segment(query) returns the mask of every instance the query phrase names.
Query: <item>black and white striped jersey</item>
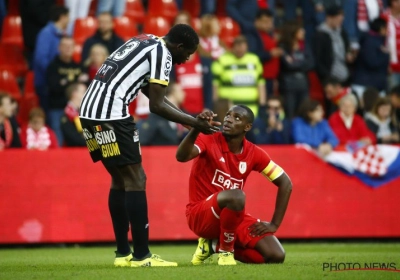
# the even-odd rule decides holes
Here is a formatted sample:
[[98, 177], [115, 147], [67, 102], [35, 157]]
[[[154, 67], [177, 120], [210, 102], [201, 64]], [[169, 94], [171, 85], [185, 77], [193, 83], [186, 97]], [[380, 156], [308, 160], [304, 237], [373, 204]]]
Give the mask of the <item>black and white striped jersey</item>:
[[133, 38], [128, 41], [109, 56], [97, 72], [94, 79], [89, 86], [82, 101], [80, 111], [80, 117], [83, 118], [97, 120], [114, 120], [127, 118], [129, 116], [128, 105], [136, 98], [140, 88], [150, 83], [156, 83], [168, 86], [169, 80], [169, 76], [172, 65], [172, 58], [170, 53], [162, 39], [150, 34], [144, 34]]

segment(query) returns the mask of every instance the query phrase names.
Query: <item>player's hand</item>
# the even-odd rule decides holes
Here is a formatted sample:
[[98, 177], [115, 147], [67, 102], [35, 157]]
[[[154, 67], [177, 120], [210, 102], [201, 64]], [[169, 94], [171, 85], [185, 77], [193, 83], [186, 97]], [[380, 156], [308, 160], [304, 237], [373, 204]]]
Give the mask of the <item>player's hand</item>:
[[257, 222], [255, 223], [249, 227], [251, 237], [252, 236], [260, 236], [267, 233], [274, 233], [276, 232], [278, 228], [275, 224], [268, 222]]
[[196, 118], [196, 123], [194, 126], [194, 128], [204, 134], [212, 134], [219, 131], [219, 127], [217, 125], [221, 123], [217, 122], [215, 122], [211, 120], [211, 122], [205, 119], [202, 119]]
[[198, 115], [197, 116], [198, 119], [201, 119], [211, 121], [216, 115], [217, 117], [217, 115], [213, 113], [213, 112], [209, 110], [206, 110], [204, 111]]

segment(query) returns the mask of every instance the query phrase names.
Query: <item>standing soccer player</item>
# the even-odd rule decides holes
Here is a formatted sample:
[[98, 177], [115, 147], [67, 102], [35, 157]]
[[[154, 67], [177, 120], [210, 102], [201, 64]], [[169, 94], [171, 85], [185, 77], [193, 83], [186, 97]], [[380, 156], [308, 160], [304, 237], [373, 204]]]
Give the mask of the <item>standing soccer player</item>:
[[[273, 234], [279, 227], [284, 217], [292, 189], [292, 183], [282, 168], [272, 161], [265, 151], [245, 139], [245, 134], [251, 129], [255, 114], [246, 106], [238, 105], [231, 108], [227, 113], [224, 119], [222, 132], [211, 135], [201, 135], [199, 130], [193, 128], [178, 147], [176, 157], [178, 161], [185, 162], [194, 159], [189, 181], [189, 195], [190, 201], [187, 206], [186, 213], [188, 224], [191, 230], [200, 237], [198, 247], [192, 259], [192, 264], [197, 265], [202, 264], [214, 252], [219, 253], [218, 265], [236, 265], [235, 259], [248, 263], [279, 263], [284, 261], [285, 253], [279, 241]], [[245, 212], [245, 194], [243, 190], [245, 182], [251, 171], [258, 171], [278, 187], [275, 209], [271, 222], [262, 222]], [[211, 116], [212, 112], [206, 112], [199, 117]], [[212, 244], [213, 239], [219, 240], [216, 244]]]
[[[86, 143], [93, 161], [101, 161], [112, 178], [111, 189], [109, 195], [109, 208], [117, 245], [116, 257], [113, 265], [121, 267], [166, 266], [177, 266], [177, 263], [164, 261], [158, 256], [150, 253], [148, 245], [148, 232], [149, 228], [145, 187], [146, 187], [146, 176], [143, 170], [138, 131], [133, 119], [128, 112], [128, 106], [137, 96], [140, 89], [149, 99], [150, 111], [159, 115], [169, 120], [193, 127], [207, 135], [219, 130], [211, 125], [207, 121], [184, 114], [168, 101], [165, 97], [170, 71], [173, 64], [185, 63], [198, 47], [199, 39], [196, 33], [190, 26], [181, 24], [173, 27], [164, 38], [159, 38], [153, 35], [145, 34], [132, 38], [108, 57], [96, 74], [94, 79], [88, 88], [82, 102], [80, 110], [80, 118]], [[133, 256], [128, 240], [129, 224], [133, 240]]]

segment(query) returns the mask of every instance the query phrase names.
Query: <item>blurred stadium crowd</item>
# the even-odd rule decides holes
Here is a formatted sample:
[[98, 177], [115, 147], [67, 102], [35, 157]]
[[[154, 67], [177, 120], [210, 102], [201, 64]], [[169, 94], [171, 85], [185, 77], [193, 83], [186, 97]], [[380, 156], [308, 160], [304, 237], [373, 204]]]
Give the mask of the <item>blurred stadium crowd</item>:
[[[207, 108], [217, 113], [220, 121], [230, 105], [239, 103], [249, 105], [257, 115], [253, 130], [246, 136], [256, 144], [285, 144], [300, 143], [309, 145], [324, 156], [333, 149], [343, 147], [359, 147], [373, 143], [399, 143], [400, 95], [400, 0], [172, 0], [0, 0], [1, 39], [0, 44], [0, 150], [18, 147], [43, 150], [51, 148], [85, 145], [78, 116], [80, 103], [87, 87], [106, 58], [131, 37], [143, 32], [161, 36], [166, 34], [172, 25], [182, 23], [191, 25], [200, 35], [200, 47], [186, 64], [174, 66], [167, 97], [193, 117]], [[129, 107], [139, 126], [142, 145], [177, 145], [186, 132], [181, 126], [163, 119], [149, 112], [147, 98], [141, 95]]]

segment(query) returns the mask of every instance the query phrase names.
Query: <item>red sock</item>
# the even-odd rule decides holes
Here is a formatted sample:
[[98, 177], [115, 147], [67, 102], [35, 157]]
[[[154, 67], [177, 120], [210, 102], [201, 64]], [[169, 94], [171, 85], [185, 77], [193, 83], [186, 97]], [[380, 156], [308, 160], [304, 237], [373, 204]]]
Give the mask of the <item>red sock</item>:
[[249, 248], [243, 249], [245, 248], [241, 248], [235, 247], [234, 254], [235, 259], [240, 261], [244, 263], [249, 263], [258, 264], [265, 263], [265, 261], [263, 257], [257, 250]]
[[235, 211], [227, 208], [223, 208], [220, 214], [220, 224], [221, 230], [219, 242], [220, 244], [220, 250], [227, 252], [233, 252], [234, 248], [235, 239], [236, 239], [235, 233], [237, 228], [243, 220], [244, 214], [244, 210], [239, 211]]

